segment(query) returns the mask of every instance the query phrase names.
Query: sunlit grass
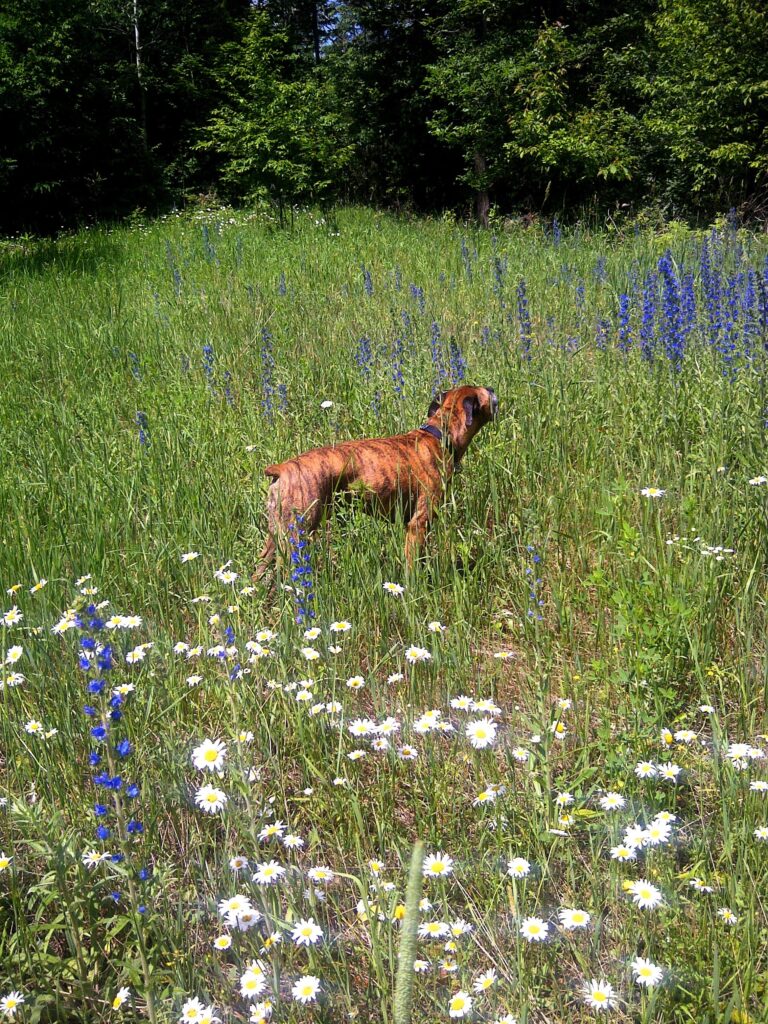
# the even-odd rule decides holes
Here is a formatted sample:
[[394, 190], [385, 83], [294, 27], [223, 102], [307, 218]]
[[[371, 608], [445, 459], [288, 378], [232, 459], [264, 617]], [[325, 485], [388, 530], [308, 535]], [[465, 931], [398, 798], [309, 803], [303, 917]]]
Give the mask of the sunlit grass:
[[[453, 858], [452, 873], [425, 879], [422, 923], [466, 921], [467, 933], [419, 941], [412, 1021], [448, 1020], [453, 996], [472, 1020], [572, 1021], [604, 1014], [584, 998], [592, 979], [614, 986], [605, 1017], [651, 1022], [760, 1021], [765, 1011], [768, 794], [750, 784], [765, 779], [766, 615], [766, 310], [763, 239], [721, 226], [720, 329], [715, 345], [701, 259], [703, 237], [672, 225], [666, 233], [573, 231], [557, 244], [541, 226], [499, 225], [495, 234], [347, 209], [322, 217], [300, 213], [290, 233], [229, 209], [2, 250], [0, 489], [0, 613], [19, 610], [0, 631], [0, 854], [0, 997], [20, 992], [20, 1021], [178, 1020], [194, 997], [227, 1022], [250, 1019], [240, 980], [250, 960], [260, 960], [274, 1021], [394, 1021], [393, 997], [408, 864], [416, 840]], [[443, 352], [443, 385], [450, 386], [449, 341], [459, 344], [470, 381], [495, 388], [502, 414], [475, 439], [434, 523], [423, 560], [410, 572], [403, 560], [404, 525], [369, 518], [353, 505], [337, 509], [311, 548], [318, 636], [304, 638], [289, 591], [248, 587], [265, 529], [263, 466], [316, 444], [411, 429], [422, 423], [439, 375], [430, 354], [437, 324]], [[658, 292], [652, 363], [640, 355], [643, 281], [670, 248], [681, 276], [695, 274], [696, 316], [679, 370], [667, 358], [663, 291]], [[631, 824], [647, 827], [664, 810], [675, 815], [669, 838], [625, 861], [610, 858]], [[262, 919], [247, 932], [221, 916], [216, 905], [237, 893], [247, 895]], [[78, 641], [88, 636], [114, 646], [114, 669], [78, 668]], [[191, 752], [208, 737], [227, 744], [222, 777], [194, 768]], [[657, 910], [638, 909], [625, 885], [641, 878], [660, 889], [664, 901]], [[499, 723], [493, 744], [476, 750], [464, 730], [483, 716]], [[384, 750], [350, 724], [397, 718]], [[662, 985], [646, 989], [633, 981], [637, 956], [662, 967]], [[323, 931], [319, 945], [295, 945], [291, 930], [310, 916]], [[637, 777], [639, 761], [679, 766], [677, 781]], [[141, 786], [139, 796], [93, 786], [100, 770]], [[208, 815], [194, 801], [204, 784], [225, 794], [224, 809]], [[273, 861], [287, 870], [276, 886], [251, 881], [258, 865]], [[117, 614], [142, 616], [141, 625], [100, 630], [88, 622]], [[620, 352], [620, 295], [630, 295], [631, 344]], [[277, 820], [304, 843], [293, 848], [261, 832]], [[109, 722], [109, 695], [130, 682], [120, 722]], [[529, 917], [547, 924], [547, 942], [527, 941], [520, 928]], [[568, 931], [558, 911], [586, 910], [590, 926]], [[85, 868], [84, 853], [122, 853], [124, 861]], [[319, 997], [303, 1004], [298, 993], [305, 977], [320, 979]], [[409, 666], [403, 654], [411, 643], [430, 650], [431, 660]], [[531, 322], [530, 354], [519, 309], [522, 279]], [[80, 627], [52, 633], [68, 607], [80, 614]], [[513, 858], [528, 860], [530, 871], [516, 878], [506, 869]], [[307, 876], [311, 866], [333, 869], [330, 885]], [[226, 584], [213, 573], [229, 561], [238, 578]], [[372, 358], [363, 368], [355, 357], [365, 336]], [[107, 744], [90, 735], [101, 723], [115, 738]], [[607, 792], [620, 795], [616, 811], [600, 805]], [[386, 580], [404, 584], [402, 597], [384, 592]], [[350, 631], [330, 633], [333, 620], [350, 620]], [[113, 1010], [121, 985], [131, 993]]]

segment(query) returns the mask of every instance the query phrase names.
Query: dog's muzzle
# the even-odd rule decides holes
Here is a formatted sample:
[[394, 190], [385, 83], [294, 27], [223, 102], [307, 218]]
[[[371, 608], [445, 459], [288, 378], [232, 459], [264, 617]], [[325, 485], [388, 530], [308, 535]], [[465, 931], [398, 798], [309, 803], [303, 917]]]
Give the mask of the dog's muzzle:
[[487, 390], [491, 398], [491, 418], [495, 419], [498, 413], [498, 399], [493, 389], [489, 388]]

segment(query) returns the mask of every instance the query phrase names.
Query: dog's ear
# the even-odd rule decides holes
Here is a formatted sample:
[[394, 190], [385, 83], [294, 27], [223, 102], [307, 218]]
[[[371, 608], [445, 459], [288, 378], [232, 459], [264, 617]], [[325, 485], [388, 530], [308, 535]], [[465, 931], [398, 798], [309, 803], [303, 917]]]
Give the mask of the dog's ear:
[[472, 398], [465, 398], [463, 401], [463, 406], [465, 413], [467, 427], [471, 426], [474, 416], [480, 412], [480, 402], [476, 396]]
[[431, 403], [428, 410], [427, 418], [433, 417], [442, 405], [447, 392], [441, 392]]

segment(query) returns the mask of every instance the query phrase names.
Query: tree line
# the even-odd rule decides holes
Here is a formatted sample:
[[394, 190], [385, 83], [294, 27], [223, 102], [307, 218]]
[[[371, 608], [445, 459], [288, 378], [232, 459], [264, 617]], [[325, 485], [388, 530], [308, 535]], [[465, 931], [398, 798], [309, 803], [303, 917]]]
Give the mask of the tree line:
[[355, 201], [419, 210], [455, 208], [486, 222], [491, 208], [557, 212], [585, 205], [654, 204], [678, 216], [704, 216], [734, 204], [761, 215], [768, 167], [768, 5], [762, 0], [539, 0], [352, 0], [4, 0], [0, 20], [0, 231], [48, 230], [145, 209], [151, 213], [208, 191], [232, 202], [270, 201], [282, 212], [293, 203]]

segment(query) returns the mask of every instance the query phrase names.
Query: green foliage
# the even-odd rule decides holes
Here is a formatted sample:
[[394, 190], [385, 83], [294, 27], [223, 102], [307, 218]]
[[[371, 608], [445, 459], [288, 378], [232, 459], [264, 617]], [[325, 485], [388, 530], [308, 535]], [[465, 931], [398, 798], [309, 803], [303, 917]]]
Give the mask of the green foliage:
[[153, 209], [217, 190], [233, 201], [270, 200], [278, 205], [331, 200], [372, 202], [397, 207], [473, 209], [484, 224], [491, 208], [559, 211], [595, 201], [602, 208], [634, 204], [668, 208], [666, 215], [707, 218], [733, 204], [758, 214], [768, 166], [768, 15], [761, 0], [633, 0], [619, 8], [606, 0], [564, 0], [533, 7], [523, 2], [374, 0], [217, 0], [161, 0], [145, 5], [128, 0], [8, 0], [0, 14], [0, 183], [15, 199], [0, 212], [0, 230], [47, 230], [144, 208]]
[[224, 98], [204, 130], [201, 147], [215, 151], [221, 159], [221, 181], [232, 197], [252, 199], [267, 197], [280, 203], [317, 200], [342, 176], [351, 152], [344, 140], [344, 124], [334, 102], [333, 91], [319, 65], [305, 68], [300, 54], [293, 51], [286, 31], [275, 31], [267, 12], [254, 11], [242, 44], [232, 44], [223, 50], [218, 78]]
[[749, 195], [768, 168], [768, 9], [758, 0], [663, 0], [650, 26], [654, 57], [652, 74], [643, 77], [643, 90], [648, 102], [643, 116], [645, 132], [651, 150], [649, 166], [660, 178], [669, 178], [658, 186], [660, 193], [680, 202], [687, 191], [713, 205], [721, 204], [736, 196]]

